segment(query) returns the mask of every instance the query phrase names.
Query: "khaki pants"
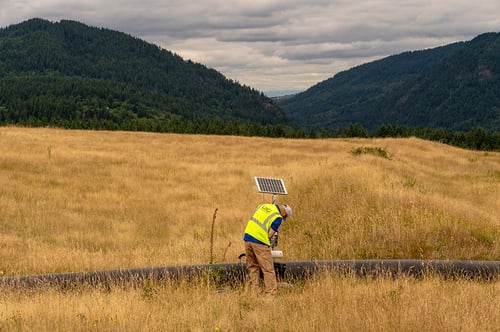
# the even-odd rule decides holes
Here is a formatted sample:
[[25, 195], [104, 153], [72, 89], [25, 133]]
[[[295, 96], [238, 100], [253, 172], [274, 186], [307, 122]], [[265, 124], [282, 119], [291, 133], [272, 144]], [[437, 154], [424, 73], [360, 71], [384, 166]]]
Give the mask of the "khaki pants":
[[252, 288], [257, 289], [259, 288], [260, 276], [260, 270], [262, 270], [263, 274], [265, 290], [265, 294], [270, 295], [277, 295], [277, 283], [274, 268], [274, 264], [271, 253], [271, 247], [261, 244], [245, 241], [246, 262]]

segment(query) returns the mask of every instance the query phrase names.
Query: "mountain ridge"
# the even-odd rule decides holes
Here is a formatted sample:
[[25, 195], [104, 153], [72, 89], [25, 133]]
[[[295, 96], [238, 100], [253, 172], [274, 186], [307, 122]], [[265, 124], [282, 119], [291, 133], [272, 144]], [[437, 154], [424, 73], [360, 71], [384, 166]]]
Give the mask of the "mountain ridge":
[[69, 19], [56, 22], [35, 18], [0, 30], [0, 124], [49, 125], [71, 128], [118, 129], [131, 130], [222, 133], [261, 135], [270, 133], [260, 127], [275, 126], [270, 135], [306, 136], [305, 132], [320, 131], [327, 134], [355, 126], [361, 126], [371, 131], [386, 125], [406, 126], [414, 128], [444, 128], [448, 130], [465, 131], [480, 127], [498, 132], [500, 124], [500, 33], [484, 33], [469, 41], [459, 42], [431, 49], [405, 52], [351, 68], [296, 94], [271, 99], [262, 93], [228, 78], [215, 70], [182, 58], [172, 52], [122, 32], [89, 26]]
[[[73, 120], [87, 111], [100, 119], [116, 118], [118, 113], [124, 115], [123, 122], [130, 118], [155, 118], [159, 120], [180, 118], [189, 121], [206, 118], [264, 124], [286, 123], [286, 117], [281, 109], [269, 98], [262, 93], [227, 78], [215, 70], [182, 58], [169, 51], [121, 32], [100, 28], [91, 27], [79, 22], [67, 20], [56, 22], [35, 18], [0, 30], [0, 107], [3, 107], [4, 122], [8, 116], [11, 120], [28, 120], [22, 115], [32, 113], [33, 104], [38, 108], [61, 109], [49, 115], [50, 120], [54, 119], [62, 121]], [[61, 94], [61, 83], [72, 85], [79, 100], [72, 99], [73, 109], [61, 106], [60, 101], [68, 96], [67, 91]], [[49, 90], [44, 102], [30, 95], [21, 100], [17, 97], [25, 87], [33, 86], [32, 91]], [[100, 86], [113, 97], [97, 94], [95, 86]], [[8, 85], [14, 80], [19, 82], [17, 86]], [[124, 94], [123, 90], [128, 90], [129, 95]], [[93, 104], [92, 99], [98, 99]]]
[[[290, 98], [276, 100], [293, 123], [300, 123], [307, 128], [315, 128], [322, 127], [333, 130], [353, 124], [359, 124], [370, 130], [385, 124], [428, 127], [435, 128], [441, 127], [457, 130], [469, 130], [477, 126], [495, 130], [500, 129], [500, 94], [495, 92], [500, 90], [500, 33], [484, 33], [467, 42], [459, 42], [427, 50], [405, 52], [351, 68], [311, 87], [307, 90]], [[466, 103], [468, 99], [476, 99], [475, 104]]]

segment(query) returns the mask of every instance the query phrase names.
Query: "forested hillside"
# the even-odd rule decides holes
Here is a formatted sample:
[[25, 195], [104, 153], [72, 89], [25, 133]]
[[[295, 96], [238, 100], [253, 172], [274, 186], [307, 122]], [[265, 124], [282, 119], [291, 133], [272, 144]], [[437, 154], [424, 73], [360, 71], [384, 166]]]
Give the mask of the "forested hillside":
[[293, 97], [277, 101], [293, 122], [308, 128], [324, 128], [332, 130], [343, 128], [353, 124], [358, 124], [371, 131], [382, 125], [401, 125], [413, 127], [442, 128], [465, 131], [480, 127], [490, 130], [500, 130], [500, 33], [486, 33], [468, 42], [462, 42], [427, 50], [402, 53], [356, 67], [338, 74], [331, 78], [312, 87], [306, 91]]
[[77, 22], [65, 20], [55, 23], [40, 19], [32, 19], [0, 30], [0, 124], [47, 124], [78, 128], [90, 128], [156, 130], [166, 131], [170, 128], [202, 123], [206, 126], [217, 122], [221, 123], [282, 124], [287, 122], [284, 114], [276, 104], [262, 93], [227, 78], [215, 70], [186, 60], [159, 47], [123, 33], [101, 28], [94, 28]]
[[201, 64], [194, 63], [157, 46], [123, 33], [66, 20], [54, 23], [41, 19], [32, 19], [19, 24], [0, 29], [0, 125], [49, 126], [77, 129], [94, 129], [281, 137], [404, 137], [415, 136], [467, 148], [486, 150], [500, 150], [500, 57], [499, 34], [484, 34], [470, 42], [458, 43], [426, 51], [408, 52], [356, 67], [340, 73], [296, 96], [278, 100], [282, 107], [262, 93], [225, 77], [220, 73]]

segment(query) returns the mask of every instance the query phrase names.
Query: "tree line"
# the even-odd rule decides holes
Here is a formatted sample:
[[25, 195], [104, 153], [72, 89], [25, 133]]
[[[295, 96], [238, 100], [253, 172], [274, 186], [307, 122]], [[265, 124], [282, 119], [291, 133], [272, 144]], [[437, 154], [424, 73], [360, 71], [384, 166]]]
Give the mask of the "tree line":
[[17, 125], [29, 127], [55, 127], [69, 129], [124, 131], [137, 131], [163, 133], [196, 134], [211, 135], [227, 135], [256, 137], [308, 139], [329, 138], [402, 138], [414, 137], [471, 150], [486, 151], [500, 151], [500, 132], [487, 130], [481, 127], [477, 127], [466, 132], [442, 128], [411, 127], [398, 125], [383, 125], [372, 131], [367, 130], [361, 125], [357, 124], [333, 131], [324, 128], [317, 130], [311, 129], [308, 133], [304, 129], [285, 125], [265, 125], [251, 122], [233, 121], [226, 121], [216, 118], [201, 118], [190, 121], [181, 117], [161, 118], [146, 118], [134, 117], [125, 122], [118, 123], [111, 120], [94, 116], [85, 120], [79, 119], [70, 120], [56, 119], [45, 121], [31, 116], [24, 120], [16, 122], [5, 120], [1, 116], [5, 109], [0, 106], [0, 125]]

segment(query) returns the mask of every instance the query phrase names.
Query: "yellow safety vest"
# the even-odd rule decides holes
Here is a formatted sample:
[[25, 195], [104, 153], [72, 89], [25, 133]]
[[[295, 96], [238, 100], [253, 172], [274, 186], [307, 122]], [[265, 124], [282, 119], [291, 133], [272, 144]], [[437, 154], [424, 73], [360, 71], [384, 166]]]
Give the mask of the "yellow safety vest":
[[245, 229], [245, 233], [250, 235], [256, 239], [266, 244], [266, 245], [270, 245], [269, 230], [272, 224], [277, 218], [281, 217], [281, 213], [275, 204], [263, 204], [259, 205], [257, 209], [253, 215], [249, 220]]

